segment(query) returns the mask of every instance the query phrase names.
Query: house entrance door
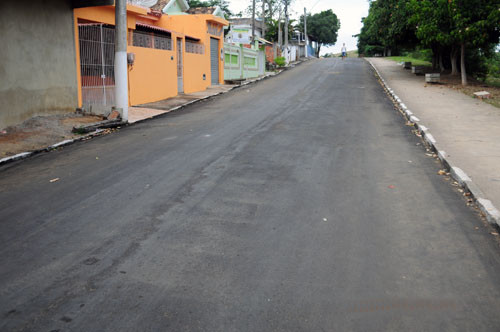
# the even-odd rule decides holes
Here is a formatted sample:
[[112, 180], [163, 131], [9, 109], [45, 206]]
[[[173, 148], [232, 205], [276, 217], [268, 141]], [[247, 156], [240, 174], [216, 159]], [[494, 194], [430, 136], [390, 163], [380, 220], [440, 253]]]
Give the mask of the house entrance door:
[[109, 111], [115, 102], [114, 48], [115, 36], [115, 30], [113, 26], [96, 23], [78, 24], [80, 57], [81, 75], [82, 106], [88, 111], [98, 114], [103, 114]]
[[184, 92], [183, 85], [183, 60], [182, 53], [183, 55], [182, 48], [182, 38], [177, 38], [177, 70], [178, 86], [178, 90], [179, 94]]

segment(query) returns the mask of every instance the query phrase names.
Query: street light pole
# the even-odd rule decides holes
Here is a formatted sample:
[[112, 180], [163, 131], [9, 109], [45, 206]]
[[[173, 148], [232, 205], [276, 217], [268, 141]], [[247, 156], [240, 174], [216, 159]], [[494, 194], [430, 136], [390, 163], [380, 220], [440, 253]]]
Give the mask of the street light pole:
[[114, 63], [115, 85], [115, 106], [118, 111], [121, 111], [122, 120], [126, 122], [128, 121], [128, 89], [127, 66], [127, 23], [126, 0], [115, 0], [115, 59]]

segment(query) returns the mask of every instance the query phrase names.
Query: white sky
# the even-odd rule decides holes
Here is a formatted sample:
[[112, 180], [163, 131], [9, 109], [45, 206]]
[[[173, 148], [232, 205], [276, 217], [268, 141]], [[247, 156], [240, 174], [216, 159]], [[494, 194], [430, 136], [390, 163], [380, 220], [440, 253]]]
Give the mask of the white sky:
[[[292, 2], [290, 14], [291, 18], [298, 19], [306, 7], [307, 11], [313, 14], [330, 9], [335, 13], [340, 20], [341, 26], [338, 35], [337, 44], [331, 47], [322, 46], [321, 50], [321, 54], [330, 53], [339, 53], [343, 43], [346, 43], [347, 50], [355, 50], [357, 47], [357, 39], [351, 36], [359, 33], [362, 26], [361, 22], [361, 18], [367, 16], [369, 4], [367, 0], [292, 0]], [[229, 0], [231, 10], [235, 13], [243, 11], [251, 4], [251, 0]]]

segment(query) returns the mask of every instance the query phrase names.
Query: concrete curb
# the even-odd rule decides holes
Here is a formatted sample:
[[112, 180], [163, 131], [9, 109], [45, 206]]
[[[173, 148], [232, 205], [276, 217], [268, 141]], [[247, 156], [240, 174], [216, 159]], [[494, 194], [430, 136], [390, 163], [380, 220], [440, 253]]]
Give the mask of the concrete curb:
[[[70, 145], [80, 141], [88, 140], [88, 139], [102, 135], [104, 130], [99, 129], [95, 131], [74, 139], [65, 140], [44, 148], [20, 153], [13, 156], [7, 157], [0, 159], [0, 166], [16, 161], [28, 158], [37, 154], [44, 152], [48, 152], [58, 148]], [[124, 123], [118, 126], [132, 126], [140, 123], [158, 118], [170, 113], [184, 108], [192, 104], [198, 103], [198, 102], [210, 99], [216, 96], [227, 93], [235, 89], [267, 79], [277, 76], [286, 70], [284, 69], [272, 75], [267, 75], [248, 81], [247, 81], [240, 85], [232, 87], [226, 91], [221, 92], [208, 96], [202, 97], [172, 108], [163, 113], [139, 120], [133, 123]], [[293, 68], [298, 65], [309, 60], [304, 60], [295, 64]]]
[[94, 137], [101, 136], [104, 130], [100, 129], [95, 131], [74, 139], [63, 140], [63, 141], [57, 143], [44, 148], [39, 149], [31, 151], [20, 153], [13, 156], [7, 157], [0, 160], [0, 166], [15, 161], [27, 158], [43, 152], [48, 152], [64, 146], [68, 146], [77, 142], [87, 140]]
[[368, 62], [375, 72], [385, 90], [389, 94], [400, 111], [419, 133], [427, 144], [435, 151], [445, 168], [450, 172], [450, 176], [467, 192], [470, 193], [471, 198], [474, 199], [478, 207], [485, 216], [489, 223], [496, 227], [500, 227], [500, 211], [495, 207], [491, 201], [486, 198], [484, 194], [476, 184], [471, 179], [466, 173], [452, 162], [444, 150], [440, 149], [436, 140], [430, 132], [429, 129], [420, 123], [420, 119], [413, 114], [402, 101], [388, 85], [374, 64], [369, 59], [364, 59]]

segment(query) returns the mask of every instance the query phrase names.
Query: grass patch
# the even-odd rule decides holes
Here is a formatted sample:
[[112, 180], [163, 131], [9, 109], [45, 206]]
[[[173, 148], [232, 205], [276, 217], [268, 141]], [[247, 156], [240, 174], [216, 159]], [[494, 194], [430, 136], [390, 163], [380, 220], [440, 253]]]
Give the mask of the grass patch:
[[[358, 51], [356, 50], [351, 50], [346, 52], [347, 57], [350, 58], [359, 57]], [[336, 54], [328, 53], [330, 54], [325, 54], [324, 57], [341, 57], [342, 53], [334, 53]]]
[[411, 65], [420, 66], [431, 66], [432, 64], [431, 62], [414, 58], [409, 56], [390, 56], [392, 57], [387, 57], [385, 58], [396, 62], [410, 62], [413, 64]]
[[485, 81], [485, 82], [487, 85], [496, 87], [500, 88], [500, 78], [496, 77], [488, 76]]

